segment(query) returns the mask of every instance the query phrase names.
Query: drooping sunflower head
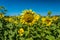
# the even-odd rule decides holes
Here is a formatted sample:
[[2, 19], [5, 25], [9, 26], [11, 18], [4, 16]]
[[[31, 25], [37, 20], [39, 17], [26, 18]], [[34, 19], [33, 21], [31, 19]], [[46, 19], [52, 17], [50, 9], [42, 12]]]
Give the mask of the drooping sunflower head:
[[24, 25], [24, 22], [26, 24], [30, 24], [30, 25], [35, 23], [35, 20], [36, 22], [39, 18], [39, 16], [35, 14], [36, 13], [31, 10], [26, 10], [22, 13], [24, 13], [21, 18], [20, 23], [21, 21]]

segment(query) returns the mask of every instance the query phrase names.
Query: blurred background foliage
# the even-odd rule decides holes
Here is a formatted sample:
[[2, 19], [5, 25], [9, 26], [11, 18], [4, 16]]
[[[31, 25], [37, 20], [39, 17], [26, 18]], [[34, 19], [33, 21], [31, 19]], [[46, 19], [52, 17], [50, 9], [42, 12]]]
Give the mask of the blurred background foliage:
[[[42, 16], [38, 14], [41, 17], [38, 19], [38, 21], [34, 22], [34, 24], [33, 25], [24, 24], [20, 23], [20, 20], [22, 16], [20, 14], [19, 16], [5, 16], [4, 14], [8, 11], [3, 6], [0, 6], [0, 10], [1, 12], [0, 12], [0, 40], [60, 40], [60, 16], [51, 16], [51, 14], [52, 12], [51, 11], [48, 11], [48, 13], [47, 16]], [[50, 19], [52, 19], [52, 21]], [[30, 12], [28, 13], [29, 14]], [[29, 21], [28, 19], [27, 20]], [[31, 11], [31, 12], [33, 12]], [[41, 20], [41, 19], [43, 19]], [[29, 10], [28, 10], [29, 11]], [[35, 14], [34, 14], [35, 15]], [[38, 18], [38, 17], [37, 18]], [[27, 22], [28, 23], [28, 22]], [[47, 25], [48, 24], [48, 25]]]

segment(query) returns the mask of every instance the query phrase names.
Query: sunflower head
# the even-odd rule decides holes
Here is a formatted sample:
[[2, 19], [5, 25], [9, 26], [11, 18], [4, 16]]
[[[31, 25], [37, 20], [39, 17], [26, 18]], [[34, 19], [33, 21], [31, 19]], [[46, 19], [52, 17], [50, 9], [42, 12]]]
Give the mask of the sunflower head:
[[52, 19], [53, 20], [55, 21], [59, 18], [57, 16], [53, 16]]
[[47, 19], [43, 17], [41, 18], [42, 22], [43, 22]]
[[35, 12], [34, 12], [31, 10], [26, 10], [22, 13], [24, 13], [21, 18], [20, 22], [31, 25], [31, 24], [35, 24], [33, 23], [39, 19], [39, 15], [36, 15]]
[[50, 18], [44, 18], [44, 17], [41, 19], [43, 24], [46, 24], [46, 26], [50, 26], [52, 22], [52, 19]]
[[17, 22], [16, 20], [12, 23], [17, 24], [18, 24], [18, 20]]
[[8, 21], [10, 19], [8, 18], [4, 18], [5, 21]]
[[15, 21], [14, 20], [14, 19], [10, 17], [8, 21], [11, 22]]
[[33, 10], [29, 9], [31, 10], [26, 10], [22, 11], [22, 15], [27, 14], [35, 15], [34, 14], [36, 13], [31, 11]]
[[24, 30], [25, 29], [21, 28], [18, 30], [19, 35], [22, 36], [23, 36]]
[[53, 20], [48, 18], [44, 21], [46, 21], [46, 25], [49, 26], [51, 25], [52, 21]]
[[5, 16], [2, 14], [0, 14], [0, 18], [3, 18]]

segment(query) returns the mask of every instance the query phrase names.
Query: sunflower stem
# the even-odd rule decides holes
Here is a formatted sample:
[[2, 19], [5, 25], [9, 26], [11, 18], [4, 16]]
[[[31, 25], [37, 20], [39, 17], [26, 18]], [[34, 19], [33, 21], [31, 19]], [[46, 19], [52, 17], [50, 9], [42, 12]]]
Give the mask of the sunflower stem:
[[[28, 35], [29, 33], [30, 29], [29, 31], [29, 25], [28, 28]], [[28, 37], [29, 39], [29, 36]]]

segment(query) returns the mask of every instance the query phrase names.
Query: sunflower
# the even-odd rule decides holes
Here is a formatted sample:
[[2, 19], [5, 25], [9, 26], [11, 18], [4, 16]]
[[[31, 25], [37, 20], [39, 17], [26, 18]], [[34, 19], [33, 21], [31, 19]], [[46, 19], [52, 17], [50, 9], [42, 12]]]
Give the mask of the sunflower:
[[44, 23], [45, 23], [46, 18], [42, 17], [41, 19], [43, 24]]
[[11, 22], [15, 21], [14, 20], [11, 16], [8, 21]]
[[29, 9], [31, 10], [26, 10], [22, 11], [22, 15], [26, 14], [30, 14], [34, 15], [36, 13], [31, 11], [33, 10]]
[[2, 14], [0, 14], [0, 18], [3, 18], [5, 16]]
[[10, 19], [8, 18], [4, 18], [5, 21], [8, 21]]
[[22, 36], [23, 36], [24, 30], [25, 29], [21, 28], [18, 30], [19, 35]]
[[46, 25], [49, 26], [52, 24], [52, 19], [46, 18], [45, 22], [46, 20]]
[[46, 24], [46, 26], [50, 26], [52, 23], [52, 19], [50, 18], [44, 18], [44, 17], [41, 19], [43, 24]]
[[15, 20], [13, 18], [9, 17], [10, 18], [5, 18], [3, 19], [7, 22], [8, 21], [9, 22], [13, 22]]
[[55, 21], [59, 18], [57, 16], [53, 16], [52, 19], [53, 20]]
[[16, 20], [12, 23], [17, 24], [18, 24], [18, 20], [17, 22]]
[[35, 23], [37, 21], [39, 21], [37, 20], [41, 17], [39, 15], [35, 14], [36, 13], [31, 10], [26, 10], [22, 13], [24, 13], [21, 17], [20, 23], [21, 22], [23, 24], [27, 24], [31, 25]]
[[16, 16], [17, 19], [20, 19], [21, 16]]

